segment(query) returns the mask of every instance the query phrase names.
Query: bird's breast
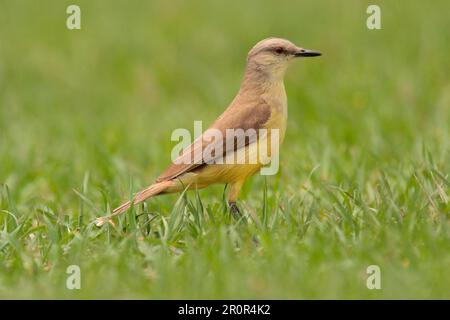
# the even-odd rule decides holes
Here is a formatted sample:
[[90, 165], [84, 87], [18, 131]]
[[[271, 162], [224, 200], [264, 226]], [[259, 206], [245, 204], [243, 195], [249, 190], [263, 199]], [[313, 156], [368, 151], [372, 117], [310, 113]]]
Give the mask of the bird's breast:
[[271, 87], [262, 97], [271, 108], [271, 115], [264, 127], [270, 129], [280, 129], [280, 142], [283, 142], [287, 124], [288, 112], [287, 98], [284, 86], [282, 82]]

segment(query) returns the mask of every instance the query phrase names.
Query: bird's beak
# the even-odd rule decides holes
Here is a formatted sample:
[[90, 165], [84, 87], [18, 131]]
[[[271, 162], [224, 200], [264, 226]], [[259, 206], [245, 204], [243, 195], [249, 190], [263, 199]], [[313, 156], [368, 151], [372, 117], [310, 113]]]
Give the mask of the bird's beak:
[[323, 55], [320, 52], [312, 50], [307, 49], [299, 48], [299, 50], [294, 53], [294, 56], [297, 57], [312, 57], [319, 56]]

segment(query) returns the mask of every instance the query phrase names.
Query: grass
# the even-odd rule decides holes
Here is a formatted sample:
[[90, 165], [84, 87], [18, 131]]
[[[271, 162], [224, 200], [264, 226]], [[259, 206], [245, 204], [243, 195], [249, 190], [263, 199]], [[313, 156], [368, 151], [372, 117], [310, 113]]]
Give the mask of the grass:
[[[389, 298], [450, 298], [450, 231], [450, 86], [449, 77], [450, 21], [445, 13], [450, 9], [449, 1], [435, 1], [431, 7], [419, 1], [377, 1], [382, 10], [382, 30], [369, 31], [365, 26], [367, 1], [253, 1], [237, 2], [171, 1], [76, 1], [82, 9], [82, 30], [70, 31], [65, 28], [65, 8], [74, 1], [29, 1], [2, 1], [0, 9], [0, 298]], [[286, 139], [282, 149], [280, 173], [273, 177], [256, 176], [245, 185], [240, 204], [247, 217], [238, 222], [226, 211], [223, 186], [156, 198], [99, 230], [92, 223], [95, 217], [104, 214], [154, 179], [170, 161], [171, 130], [182, 127], [192, 129], [194, 120], [212, 121], [230, 101], [238, 88], [248, 49], [260, 39], [276, 35], [324, 53], [321, 58], [300, 61], [291, 67], [286, 79], [290, 115]], [[66, 289], [66, 268], [73, 263], [81, 267], [81, 290]], [[366, 289], [367, 266], [380, 265], [382, 290]]]

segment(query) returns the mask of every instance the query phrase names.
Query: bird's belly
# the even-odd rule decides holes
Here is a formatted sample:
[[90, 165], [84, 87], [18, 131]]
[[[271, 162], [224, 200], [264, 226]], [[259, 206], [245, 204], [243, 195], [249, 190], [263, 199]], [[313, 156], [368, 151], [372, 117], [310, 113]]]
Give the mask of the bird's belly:
[[204, 167], [198, 172], [194, 178], [196, 184], [200, 187], [205, 187], [212, 184], [217, 183], [231, 183], [244, 180], [253, 175], [261, 168], [261, 164], [211, 164]]
[[274, 152], [278, 152], [277, 148], [271, 150], [271, 135], [269, 130], [268, 134], [258, 139], [258, 141], [236, 151], [227, 154], [226, 157], [214, 163], [206, 164], [191, 172], [186, 173], [177, 178], [180, 183], [186, 187], [190, 185], [193, 188], [202, 188], [215, 183], [231, 183], [244, 180], [258, 172], [264, 164], [268, 164]]

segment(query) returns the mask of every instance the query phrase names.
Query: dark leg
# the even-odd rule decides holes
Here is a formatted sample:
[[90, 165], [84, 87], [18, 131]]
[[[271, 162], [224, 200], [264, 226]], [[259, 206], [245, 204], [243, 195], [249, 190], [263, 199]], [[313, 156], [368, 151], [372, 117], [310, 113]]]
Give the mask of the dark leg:
[[241, 212], [236, 204], [236, 202], [229, 202], [229, 207], [232, 214], [235, 218], [240, 218], [242, 217], [242, 213]]
[[231, 186], [230, 191], [228, 195], [228, 202], [230, 209], [231, 212], [234, 217], [234, 218], [239, 219], [243, 217], [236, 203], [237, 198], [240, 191], [244, 182], [244, 180], [243, 180], [232, 183]]

